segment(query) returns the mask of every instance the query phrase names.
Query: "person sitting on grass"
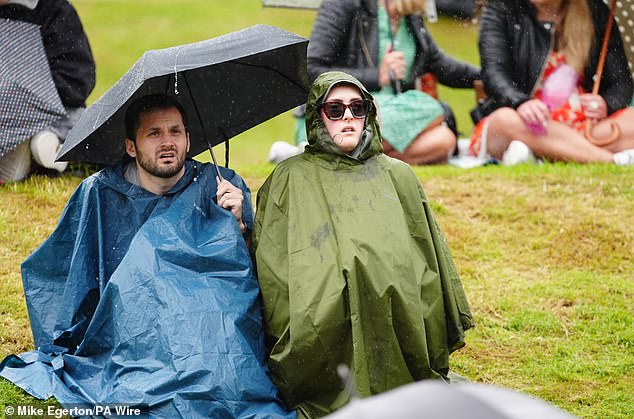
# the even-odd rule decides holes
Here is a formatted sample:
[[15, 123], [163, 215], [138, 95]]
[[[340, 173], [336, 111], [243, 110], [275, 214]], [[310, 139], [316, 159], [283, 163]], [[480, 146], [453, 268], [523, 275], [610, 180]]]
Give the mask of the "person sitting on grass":
[[[12, 180], [19, 181], [34, 172], [56, 175], [65, 171], [69, 163], [54, 161], [68, 133], [79, 119], [85, 108], [87, 99], [95, 86], [96, 78], [96, 68], [89, 41], [77, 12], [69, 0], [0, 0], [0, 19], [25, 22], [39, 26], [46, 58], [54, 84], [66, 114], [28, 139], [11, 152], [0, 158], [0, 183]], [[15, 112], [9, 115], [2, 115], [4, 122], [11, 121], [15, 124], [20, 124], [26, 118], [32, 117]], [[41, 79], [32, 76], [29, 80], [34, 86], [43, 83]], [[24, 53], [32, 53], [30, 46], [23, 45]], [[22, 86], [28, 88], [33, 86]]]
[[341, 364], [349, 367], [358, 395], [368, 397], [414, 381], [426, 379], [449, 381], [449, 354], [465, 345], [465, 333], [473, 324], [467, 300], [449, 250], [418, 179], [408, 164], [383, 154], [373, 97], [358, 80], [344, 72], [325, 72], [315, 80], [309, 93], [306, 112], [308, 144], [304, 153], [282, 161], [267, 179], [258, 194], [252, 250], [255, 256], [264, 309], [271, 375], [288, 405], [307, 417], [320, 417], [345, 405], [350, 397], [337, 374]]
[[219, 168], [224, 179], [220, 182], [212, 165], [185, 159], [190, 144], [185, 112], [177, 101], [166, 95], [146, 95], [129, 105], [125, 117], [127, 158], [117, 166], [105, 168], [84, 180], [71, 198], [54, 233], [22, 264], [24, 289], [36, 350], [4, 361], [0, 375], [43, 398], [54, 396], [63, 406], [125, 404], [156, 417], [255, 418], [291, 418], [296, 416], [285, 409], [266, 371], [258, 288], [245, 239], [254, 227], [250, 193], [242, 178], [230, 169]]
[[[510, 165], [532, 160], [536, 157], [549, 160], [588, 163], [634, 164], [634, 109], [628, 108], [634, 87], [623, 45], [616, 23], [612, 25], [603, 73], [597, 95], [592, 92], [604, 34], [609, 20], [609, 8], [600, 0], [491, 0], [486, 3], [480, 29], [479, 42], [483, 81], [488, 97], [471, 115], [479, 122], [473, 133], [470, 148], [474, 155], [488, 154]], [[614, 123], [619, 128], [621, 135], [611, 138]], [[587, 132], [599, 142], [589, 141]]]

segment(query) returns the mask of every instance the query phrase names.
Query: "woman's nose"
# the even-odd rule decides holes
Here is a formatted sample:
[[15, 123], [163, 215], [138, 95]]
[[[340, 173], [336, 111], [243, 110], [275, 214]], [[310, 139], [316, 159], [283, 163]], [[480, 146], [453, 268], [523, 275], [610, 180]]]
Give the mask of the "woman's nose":
[[350, 107], [345, 107], [343, 117], [343, 119], [354, 119], [354, 115], [353, 115], [351, 110]]

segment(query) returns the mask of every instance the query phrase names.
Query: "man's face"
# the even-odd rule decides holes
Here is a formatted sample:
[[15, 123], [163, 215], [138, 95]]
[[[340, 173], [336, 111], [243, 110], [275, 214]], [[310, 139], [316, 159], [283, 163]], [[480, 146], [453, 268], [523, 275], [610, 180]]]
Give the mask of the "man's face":
[[169, 178], [183, 174], [186, 154], [189, 150], [190, 143], [179, 111], [175, 108], [170, 108], [140, 114], [137, 131], [136, 142], [126, 139], [126, 150], [129, 155], [136, 159], [139, 169], [154, 177]]

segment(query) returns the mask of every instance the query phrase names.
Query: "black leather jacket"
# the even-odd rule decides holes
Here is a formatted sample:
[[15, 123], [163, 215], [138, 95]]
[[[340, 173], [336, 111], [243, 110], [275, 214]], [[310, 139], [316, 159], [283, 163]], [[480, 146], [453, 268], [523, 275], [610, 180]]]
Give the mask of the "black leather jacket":
[[[380, 89], [378, 81], [379, 47], [377, 12], [377, 0], [325, 0], [322, 4], [313, 27], [307, 54], [308, 72], [313, 79], [325, 71], [337, 70], [346, 72], [359, 80], [372, 92]], [[473, 81], [479, 78], [479, 70], [474, 66], [450, 57], [439, 48], [424, 25], [423, 20], [420, 16], [407, 16], [407, 22], [417, 41], [417, 53], [409, 79], [402, 83], [403, 91], [413, 88], [415, 78], [427, 72], [432, 73], [437, 76], [440, 83], [453, 87], [469, 88], [473, 86]]]
[[[555, 29], [553, 25], [541, 23], [536, 19], [536, 10], [528, 0], [489, 0], [483, 14], [479, 37], [479, 46], [482, 69], [482, 77], [488, 97], [471, 115], [475, 122], [500, 107], [507, 106], [515, 108], [530, 99], [535, 85], [541, 76], [545, 62], [553, 47]], [[599, 93], [607, 103], [609, 113], [627, 106], [632, 98], [633, 88], [632, 78], [616, 22], [612, 29]], [[585, 91], [592, 92], [593, 78], [597, 65], [603, 37], [609, 16], [609, 10], [601, 0], [588, 0], [594, 24], [595, 40], [583, 77], [582, 83]]]

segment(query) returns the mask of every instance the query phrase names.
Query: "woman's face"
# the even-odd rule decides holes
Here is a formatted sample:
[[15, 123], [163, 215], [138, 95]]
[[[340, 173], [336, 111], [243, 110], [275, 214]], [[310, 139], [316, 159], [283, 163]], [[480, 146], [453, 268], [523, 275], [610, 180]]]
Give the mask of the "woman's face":
[[359, 101], [363, 99], [360, 92], [356, 87], [349, 85], [340, 85], [332, 88], [321, 109], [320, 115], [329, 134], [338, 148], [347, 153], [351, 152], [357, 145], [364, 128], [365, 122], [365, 117], [356, 118], [349, 108], [345, 108], [342, 119], [333, 120], [329, 119], [324, 110], [328, 103], [341, 103], [347, 106], [354, 101]]

